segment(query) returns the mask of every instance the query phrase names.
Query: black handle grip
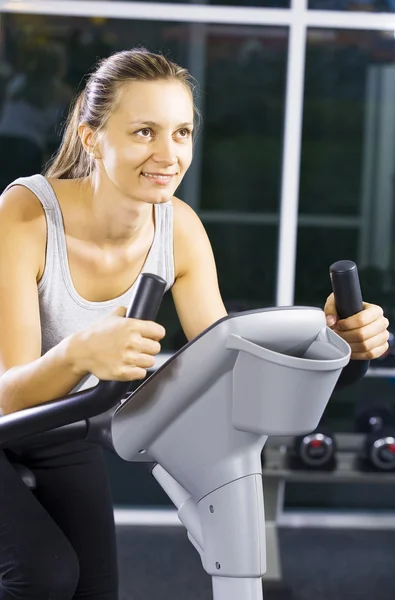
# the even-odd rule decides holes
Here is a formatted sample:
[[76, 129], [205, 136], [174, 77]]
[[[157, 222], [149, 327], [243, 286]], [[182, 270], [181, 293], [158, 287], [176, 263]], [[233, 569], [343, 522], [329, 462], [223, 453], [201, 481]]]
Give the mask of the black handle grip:
[[345, 319], [363, 310], [363, 305], [362, 294], [359, 279], [357, 266], [354, 262], [347, 260], [343, 260], [334, 263], [330, 267], [330, 275], [333, 291], [335, 298], [336, 309], [340, 319]]
[[[0, 418], [0, 447], [9, 446], [13, 441], [38, 434], [53, 429], [98, 415], [115, 407], [127, 391], [129, 386], [129, 382], [115, 381], [101, 381], [95, 387], [70, 394], [62, 398], [48, 402], [7, 415]], [[165, 289], [166, 282], [161, 278], [152, 274], [142, 274], [139, 278], [134, 295], [126, 316], [134, 318], [155, 320]]]
[[[126, 313], [126, 317], [143, 320], [149, 320], [154, 321], [158, 313], [165, 289], [166, 283], [161, 277], [153, 274], [143, 274], [139, 277], [137, 288]], [[121, 400], [127, 392], [130, 385], [130, 381], [100, 381], [98, 385], [100, 388], [100, 393], [107, 396], [110, 395], [114, 397], [117, 396]]]
[[158, 313], [165, 289], [166, 283], [162, 278], [153, 274], [147, 273], [142, 275], [141, 274], [137, 283], [136, 291], [131, 301], [126, 314], [126, 317], [143, 320], [149, 320], [154, 321]]
[[[362, 295], [357, 267], [354, 262], [347, 260], [343, 260], [334, 263], [330, 267], [330, 275], [337, 313], [340, 319], [344, 319], [363, 311], [363, 304]], [[369, 360], [351, 360], [347, 366], [343, 369], [335, 388], [337, 390], [341, 389], [354, 383], [363, 378], [368, 370], [370, 362]]]

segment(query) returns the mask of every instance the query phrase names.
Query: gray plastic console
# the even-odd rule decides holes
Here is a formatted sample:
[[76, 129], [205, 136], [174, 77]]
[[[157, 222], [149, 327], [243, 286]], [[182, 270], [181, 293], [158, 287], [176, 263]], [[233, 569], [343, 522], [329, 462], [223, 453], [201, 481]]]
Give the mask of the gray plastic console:
[[213, 577], [213, 600], [262, 600], [262, 578], [266, 569], [265, 528], [261, 457], [261, 452], [268, 436], [307, 434], [317, 426], [342, 370], [349, 362], [351, 350], [348, 344], [327, 327], [324, 311], [314, 308], [291, 307], [260, 310], [226, 317], [183, 348], [152, 375], [115, 412], [112, 422], [112, 434], [114, 450], [126, 461], [138, 460], [142, 455], [157, 463], [152, 473], [178, 509], [178, 515], [188, 532], [188, 537], [200, 555], [204, 569]]

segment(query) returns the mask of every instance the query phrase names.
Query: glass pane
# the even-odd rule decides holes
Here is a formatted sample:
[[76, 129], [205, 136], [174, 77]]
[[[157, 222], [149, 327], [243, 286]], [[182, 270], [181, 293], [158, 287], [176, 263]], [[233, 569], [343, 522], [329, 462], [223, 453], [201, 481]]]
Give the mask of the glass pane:
[[203, 175], [201, 201], [202, 208], [236, 211], [277, 212], [279, 205], [281, 174], [282, 142], [287, 55], [288, 32], [285, 28], [211, 27], [207, 36], [205, 98], [205, 132], [202, 153]]
[[347, 215], [354, 216], [359, 215], [362, 193], [362, 175], [364, 171], [364, 154], [370, 130], [366, 121], [377, 84], [372, 82], [395, 63], [395, 49], [393, 33], [364, 31], [309, 30], [307, 44], [306, 63], [300, 198], [300, 213]]
[[355, 260], [359, 266], [365, 299], [384, 306], [390, 322], [395, 316], [394, 259], [395, 255], [394, 234], [395, 96], [395, 49], [393, 32], [310, 30], [308, 35], [300, 192], [300, 222], [314, 214], [315, 226], [299, 228], [296, 286], [296, 302], [322, 303], [324, 290], [329, 290], [328, 269], [331, 262], [344, 258]]
[[295, 303], [307, 306], [318, 306], [323, 308], [327, 297], [331, 291], [331, 286], [329, 276], [329, 266], [338, 260], [346, 258], [352, 260], [357, 260], [358, 238], [357, 230], [347, 229], [343, 230], [325, 227], [307, 227], [299, 226], [295, 288]]
[[278, 227], [269, 225], [248, 225], [221, 223], [205, 223], [206, 230], [210, 238], [217, 263], [219, 274], [219, 281], [224, 301], [229, 311], [251, 310], [265, 306], [272, 306], [274, 302], [276, 266], [276, 255]]
[[352, 11], [384, 12], [395, 12], [395, 0], [309, 0], [309, 8], [325, 10]]

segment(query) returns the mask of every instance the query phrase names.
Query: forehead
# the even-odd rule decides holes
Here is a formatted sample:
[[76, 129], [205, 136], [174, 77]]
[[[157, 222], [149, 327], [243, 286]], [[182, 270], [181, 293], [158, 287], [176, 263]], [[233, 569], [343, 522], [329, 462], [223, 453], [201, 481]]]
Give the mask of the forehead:
[[117, 107], [113, 114], [117, 118], [131, 120], [164, 122], [193, 122], [193, 102], [191, 93], [187, 87], [182, 82], [171, 80], [165, 80], [163, 81], [131, 82], [123, 85], [119, 92]]

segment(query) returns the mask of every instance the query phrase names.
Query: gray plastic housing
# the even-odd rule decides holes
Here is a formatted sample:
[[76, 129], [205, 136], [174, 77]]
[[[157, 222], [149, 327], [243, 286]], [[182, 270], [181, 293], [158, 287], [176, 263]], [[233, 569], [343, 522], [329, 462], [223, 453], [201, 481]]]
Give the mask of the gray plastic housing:
[[[168, 454], [164, 447], [169, 439], [171, 447], [176, 442], [178, 458], [171, 456], [172, 467], [179, 462], [179, 471], [184, 472], [185, 463], [201, 471], [201, 463], [211, 463], [215, 444], [226, 465], [236, 449], [255, 442], [257, 437], [271, 435], [295, 435], [312, 431], [317, 426], [343, 367], [350, 361], [350, 346], [327, 327], [324, 311], [314, 308], [291, 307], [259, 310], [231, 316], [220, 321], [186, 346], [146, 380], [116, 412], [112, 422], [112, 437], [115, 450], [124, 460], [133, 461], [142, 452], [161, 464]], [[192, 489], [196, 487], [193, 478]]]
[[351, 350], [348, 344], [327, 327], [324, 311], [315, 308], [289, 307], [240, 313], [221, 320], [183, 348], [142, 384], [117, 410], [112, 421], [112, 437], [115, 450], [125, 461], [139, 460], [140, 455], [158, 463], [152, 473], [177, 507], [180, 519], [187, 528], [190, 541], [200, 554], [204, 568], [213, 578], [214, 600], [262, 599], [260, 580], [266, 569], [261, 454], [268, 435], [296, 435], [312, 431], [318, 424], [342, 370], [349, 362]]

